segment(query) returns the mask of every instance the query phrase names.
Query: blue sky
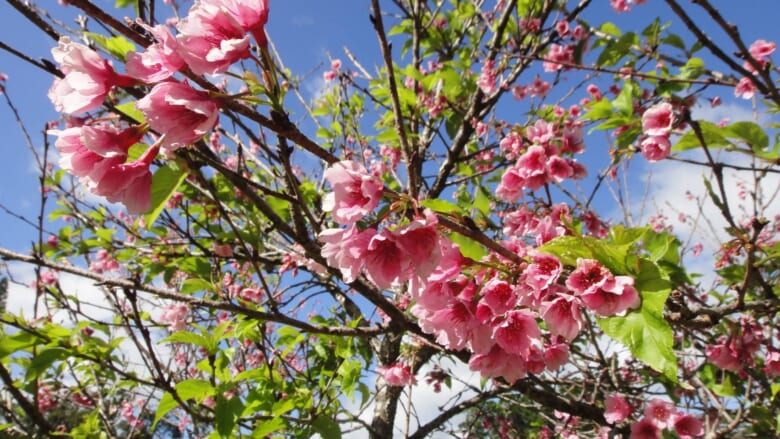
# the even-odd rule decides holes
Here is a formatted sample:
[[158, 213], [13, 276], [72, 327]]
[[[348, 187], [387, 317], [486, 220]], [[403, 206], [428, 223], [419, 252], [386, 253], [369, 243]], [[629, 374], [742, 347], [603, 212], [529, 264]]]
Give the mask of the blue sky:
[[[368, 18], [370, 2], [353, 0], [272, 0], [268, 32], [288, 67], [297, 74], [310, 73], [311, 93], [327, 64], [327, 52], [347, 63], [343, 50], [346, 45], [370, 71], [377, 61], [377, 41]], [[5, 160], [0, 161], [0, 204], [34, 221], [38, 213], [38, 184], [32, 157], [7, 105], [0, 106], [0, 125], [3, 129], [3, 149]], [[32, 135], [36, 147], [42, 147], [41, 132], [46, 122], [59, 118], [45, 95], [52, 80], [50, 75], [33, 68], [4, 52], [0, 52], [0, 71], [8, 75], [8, 91]], [[739, 24], [744, 39], [748, 44], [758, 38], [780, 41], [780, 33], [776, 24], [780, 6], [779, 0], [713, 0], [725, 16]], [[50, 49], [55, 43], [30, 24], [6, 3], [0, 5], [0, 39], [34, 57], [50, 59]], [[594, 0], [595, 6], [590, 14], [592, 24], [606, 19], [615, 22], [623, 31], [633, 30], [637, 31], [654, 16], [672, 17], [661, 0], [650, 0], [630, 14], [614, 14], [607, 0]], [[25, 251], [36, 238], [34, 229], [0, 210], [0, 246]], [[70, 21], [78, 11], [72, 7], [63, 9], [53, 0], [36, 2], [53, 10], [53, 15]], [[112, 7], [113, 0], [94, 0], [96, 4]], [[686, 30], [675, 25], [676, 32], [689, 39]], [[713, 32], [713, 38], [717, 41], [724, 39], [722, 34]], [[165, 10], [158, 10], [158, 17], [165, 17]], [[51, 199], [48, 206], [54, 206]]]

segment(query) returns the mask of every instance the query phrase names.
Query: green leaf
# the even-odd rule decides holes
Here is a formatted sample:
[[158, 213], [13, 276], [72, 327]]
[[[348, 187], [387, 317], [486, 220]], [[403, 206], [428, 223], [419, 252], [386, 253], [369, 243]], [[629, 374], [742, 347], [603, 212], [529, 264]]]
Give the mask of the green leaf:
[[166, 338], [160, 341], [160, 343], [172, 342], [190, 344], [201, 347], [205, 349], [207, 348], [209, 343], [207, 339], [202, 335], [187, 331], [180, 331], [172, 334]]
[[328, 417], [321, 415], [312, 421], [312, 426], [315, 431], [324, 439], [341, 439], [341, 432], [338, 425], [335, 421]]
[[453, 213], [458, 213], [465, 214], [465, 212], [457, 205], [453, 203], [446, 200], [440, 199], [426, 199], [419, 202], [422, 206], [430, 209], [436, 212], [448, 214]]
[[477, 261], [481, 260], [488, 252], [486, 248], [476, 241], [458, 233], [451, 233], [450, 238], [454, 243], [458, 244], [460, 251], [463, 256], [471, 259]]
[[178, 403], [170, 393], [166, 392], [161, 398], [157, 406], [155, 417], [152, 426], [153, 431], [158, 422], [171, 410], [178, 407]]
[[730, 397], [737, 396], [739, 393], [732, 381], [732, 372], [722, 370], [713, 365], [708, 363], [703, 366], [699, 372], [699, 376], [703, 384], [717, 395], [723, 397]]
[[237, 419], [243, 410], [243, 405], [239, 397], [234, 397], [228, 400], [218, 395], [215, 411], [216, 425], [219, 435], [224, 438], [232, 437], [233, 430]]
[[157, 170], [154, 174], [152, 179], [151, 194], [151, 205], [150, 210], [146, 213], [145, 218], [147, 229], [152, 226], [166, 205], [169, 199], [178, 188], [188, 175], [184, 168], [174, 162], [170, 162]]
[[100, 34], [89, 32], [84, 33], [97, 44], [109, 52], [113, 56], [122, 61], [126, 61], [126, 54], [136, 50], [134, 44], [124, 37], [118, 36], [108, 37]]
[[206, 398], [215, 394], [215, 390], [208, 381], [200, 379], [189, 379], [176, 384], [175, 388], [177, 393], [182, 400], [194, 399], [199, 403], [206, 399]]
[[[702, 131], [702, 137], [707, 146], [711, 148], [716, 147], [722, 147], [730, 144], [726, 138], [727, 131], [710, 122], [702, 121], [697, 121]], [[691, 129], [680, 137], [678, 141], [671, 150], [676, 152], [680, 152], [695, 148], [702, 147], [701, 143], [693, 130]]]
[[612, 103], [615, 109], [624, 115], [628, 116], [634, 113], [633, 97], [636, 86], [632, 81], [625, 81], [622, 90]]
[[642, 301], [639, 309], [631, 311], [627, 315], [598, 319], [598, 324], [607, 335], [625, 345], [635, 357], [663, 375], [673, 382], [677, 382], [677, 361], [673, 348], [673, 330], [664, 318], [662, 313], [666, 299], [671, 291], [668, 280], [664, 279], [661, 270], [652, 262], [646, 259], [640, 259], [639, 275], [635, 280], [635, 287], [639, 293]]
[[40, 351], [32, 359], [27, 367], [25, 378], [26, 382], [37, 378], [56, 361], [61, 360], [67, 357], [69, 352], [68, 350], [60, 347], [51, 347]]
[[730, 136], [738, 138], [744, 141], [755, 151], [764, 151], [769, 145], [769, 138], [764, 129], [754, 122], [746, 121], [740, 121], [728, 125], [725, 129]]
[[699, 77], [703, 74], [705, 70], [705, 66], [704, 62], [701, 58], [691, 57], [681, 69], [680, 78], [685, 79], [695, 79]]
[[0, 359], [19, 351], [25, 350], [34, 345], [39, 341], [35, 336], [27, 332], [18, 332], [12, 335], [0, 334]]
[[205, 291], [214, 291], [215, 289], [214, 284], [203, 279], [199, 278], [188, 278], [182, 282], [182, 285], [180, 291], [183, 294], [191, 294], [196, 292]]
[[490, 214], [490, 198], [488, 194], [486, 189], [481, 186], [477, 186], [475, 189], [475, 194], [474, 198], [473, 207], [480, 211], [483, 214], [487, 216]]
[[137, 101], [127, 101], [114, 107], [115, 109], [139, 123], [144, 123], [146, 120], [144, 115], [141, 111], [137, 109], [136, 105]]
[[286, 427], [285, 421], [280, 417], [278, 418], [274, 418], [270, 420], [260, 422], [254, 430], [253, 429], [252, 436], [254, 438], [266, 438], [269, 434], [282, 429]]

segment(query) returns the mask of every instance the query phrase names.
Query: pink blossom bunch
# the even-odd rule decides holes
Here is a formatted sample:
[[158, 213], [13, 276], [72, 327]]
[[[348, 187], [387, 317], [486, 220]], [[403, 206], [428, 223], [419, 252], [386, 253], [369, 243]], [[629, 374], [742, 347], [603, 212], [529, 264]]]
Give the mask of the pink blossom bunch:
[[665, 159], [671, 153], [671, 144], [669, 138], [675, 119], [673, 106], [667, 102], [663, 102], [653, 106], [645, 111], [642, 116], [642, 129], [645, 137], [641, 140], [640, 145], [641, 153], [648, 161], [653, 162]]
[[543, 68], [545, 72], [553, 72], [569, 68], [568, 66], [574, 63], [574, 45], [567, 45], [551, 44], [548, 52], [544, 58]]
[[416, 384], [416, 380], [409, 365], [401, 363], [395, 363], [388, 366], [377, 365], [376, 372], [383, 377], [387, 385], [402, 387], [411, 384]]
[[346, 160], [335, 163], [325, 171], [324, 176], [333, 188], [333, 192], [326, 194], [323, 203], [323, 211], [332, 212], [333, 220], [342, 225], [348, 225], [353, 224], [362, 218], [375, 208], [380, 201], [384, 184], [378, 176], [370, 174], [361, 164], [350, 160]]
[[631, 438], [641, 439], [660, 438], [662, 430], [674, 430], [678, 437], [682, 439], [693, 439], [702, 437], [704, 434], [704, 427], [702, 421], [691, 414], [678, 411], [672, 403], [655, 398], [649, 402], [644, 411], [644, 417], [640, 420], [631, 424]]
[[[748, 49], [750, 56], [758, 63], [761, 68], [765, 68], [770, 61], [769, 56], [775, 51], [777, 46], [776, 43], [760, 39], [753, 42]], [[757, 73], [752, 63], [746, 60], [744, 63], [744, 67], [753, 73]]]
[[186, 330], [186, 323], [185, 321], [189, 313], [189, 309], [187, 305], [183, 303], [174, 303], [176, 304], [169, 305], [165, 307], [161, 316], [160, 317], [160, 321], [165, 324], [168, 324], [168, 329], [173, 332]]
[[131, 78], [117, 73], [113, 68], [111, 63], [103, 58], [95, 51], [83, 45], [73, 42], [66, 36], [60, 38], [58, 46], [52, 49], [52, 55], [59, 65], [64, 77], [55, 79], [48, 94], [57, 111], [72, 114], [86, 112], [97, 108], [101, 106], [105, 98], [114, 86], [126, 86], [133, 85], [135, 81]]
[[742, 370], [744, 366], [752, 366], [755, 362], [755, 356], [764, 340], [764, 335], [761, 327], [751, 320], [744, 317], [740, 319], [739, 326], [728, 336], [721, 336], [716, 344], [708, 346], [705, 351], [708, 362], [721, 369], [738, 372]]

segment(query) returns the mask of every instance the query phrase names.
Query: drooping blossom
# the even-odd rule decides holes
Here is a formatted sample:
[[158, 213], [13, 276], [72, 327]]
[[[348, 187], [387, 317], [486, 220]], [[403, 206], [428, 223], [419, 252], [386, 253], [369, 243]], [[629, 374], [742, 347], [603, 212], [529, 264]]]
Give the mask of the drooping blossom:
[[534, 313], [525, 309], [521, 309], [508, 312], [504, 320], [493, 327], [493, 337], [498, 345], [509, 353], [522, 356], [526, 356], [530, 347], [532, 342], [539, 339], [541, 335]]
[[386, 289], [405, 280], [405, 268], [409, 261], [404, 251], [401, 249], [393, 236], [385, 230], [372, 236], [368, 244], [364, 257], [366, 275], [375, 285], [381, 289]]
[[52, 54], [55, 60], [59, 64], [64, 77], [55, 79], [49, 91], [48, 96], [58, 111], [70, 114], [80, 113], [92, 110], [101, 106], [106, 96], [114, 85], [126, 86], [135, 83], [131, 78], [116, 73], [110, 62], [102, 57], [95, 51], [81, 44], [72, 42], [69, 37], [64, 36], [58, 41], [58, 46], [52, 49]]
[[178, 33], [177, 38], [180, 55], [194, 73], [212, 75], [225, 72], [234, 63], [250, 55], [250, 39], [241, 25], [233, 15], [217, 1], [198, 1], [191, 8], [185, 18], [178, 23], [177, 27]]
[[568, 362], [569, 356], [569, 345], [564, 341], [560, 341], [547, 346], [544, 352], [544, 359], [547, 370], [552, 371], [557, 370]]
[[479, 371], [483, 377], [503, 377], [507, 382], [512, 383], [525, 377], [528, 372], [526, 359], [523, 356], [512, 354], [504, 350], [496, 344], [486, 353], [472, 355], [469, 362], [469, 369], [473, 371]]
[[416, 384], [415, 376], [411, 373], [411, 369], [409, 365], [398, 362], [388, 366], [379, 365], [376, 369], [377, 373], [381, 375], [389, 386], [397, 386], [402, 387], [411, 384]]
[[496, 316], [501, 315], [514, 308], [518, 301], [518, 297], [512, 286], [504, 280], [493, 278], [484, 284], [481, 291], [482, 297], [477, 305], [476, 316], [480, 321], [485, 322]]
[[674, 117], [673, 108], [671, 104], [667, 102], [662, 102], [651, 107], [644, 112], [642, 116], [642, 129], [644, 134], [648, 136], [667, 136], [671, 131], [674, 121]]
[[632, 409], [631, 407], [623, 395], [618, 394], [614, 394], [607, 397], [605, 401], [605, 410], [604, 417], [607, 422], [611, 424], [619, 423], [628, 418], [631, 413]]
[[579, 305], [574, 296], [563, 294], [559, 294], [552, 300], [543, 302], [540, 309], [540, 313], [548, 328], [551, 334], [562, 337], [569, 341], [573, 340], [579, 333], [583, 326], [583, 323]]
[[768, 377], [773, 378], [780, 376], [780, 352], [776, 351], [772, 351], [767, 354], [765, 362], [765, 366], [763, 369], [764, 372]]
[[758, 89], [751, 79], [747, 77], [742, 77], [735, 87], [734, 93], [736, 97], [740, 97], [744, 99], [752, 99]]
[[698, 418], [686, 413], [676, 413], [672, 418], [671, 424], [680, 439], [696, 439], [704, 435], [704, 429], [702, 421]]
[[140, 140], [143, 131], [133, 128], [121, 131], [111, 125], [96, 125], [92, 126], [73, 127], [62, 130], [49, 130], [48, 133], [58, 136], [55, 145], [60, 155], [59, 165], [88, 185], [97, 181], [112, 167], [124, 163], [127, 157], [127, 152], [130, 146]]
[[751, 56], [757, 59], [762, 59], [767, 57], [773, 53], [777, 47], [776, 43], [768, 41], [761, 39], [755, 41], [751, 44], [749, 48], [749, 52]]
[[151, 128], [163, 135], [161, 145], [170, 150], [174, 150], [196, 142], [216, 126], [219, 114], [219, 108], [216, 102], [209, 97], [208, 93], [194, 89], [186, 83], [172, 82], [164, 82], [158, 84], [145, 96], [137, 102], [137, 107], [144, 115]]
[[656, 162], [664, 159], [669, 156], [671, 149], [671, 144], [667, 136], [651, 136], [642, 140], [640, 147], [642, 156], [650, 162]]
[[568, 69], [568, 64], [574, 64], [574, 48], [570, 45], [565, 45], [551, 44], [548, 52], [544, 57], [543, 68], [545, 72], [554, 72], [563, 69]]
[[343, 225], [353, 224], [362, 218], [376, 207], [380, 201], [384, 183], [376, 176], [371, 174], [359, 163], [350, 160], [346, 160], [335, 163], [324, 172], [324, 178], [333, 186], [333, 192], [326, 194], [323, 203], [323, 210], [332, 212], [333, 220]]
[[100, 179], [89, 185], [90, 191], [97, 195], [104, 196], [109, 202], [122, 203], [127, 209], [129, 213], [140, 214], [149, 210], [151, 202], [151, 193], [152, 177], [150, 166], [160, 147], [150, 147], [139, 159], [131, 162], [118, 164], [108, 169]]
[[654, 397], [648, 404], [644, 411], [645, 418], [654, 424], [660, 429], [663, 429], [671, 426], [672, 416], [676, 414], [676, 407], [671, 403]]
[[566, 280], [566, 286], [578, 295], [582, 295], [594, 292], [601, 288], [610, 281], [612, 276], [611, 272], [597, 261], [592, 259], [583, 259], [581, 258], [577, 260], [577, 267]]
[[319, 234], [318, 239], [324, 243], [322, 250], [322, 256], [326, 259], [329, 266], [340, 269], [344, 281], [348, 283], [355, 281], [360, 274], [362, 268], [369, 243], [372, 237], [377, 232], [373, 229], [369, 229], [363, 232], [358, 231], [354, 226], [348, 229], [328, 229], [324, 230]]
[[642, 420], [635, 422], [631, 424], [631, 433], [628, 439], [659, 439], [661, 434], [661, 430], [648, 418], [643, 418]]
[[169, 330], [173, 332], [178, 331], [183, 331], [186, 327], [185, 320], [189, 312], [189, 309], [185, 303], [176, 303], [165, 307], [160, 318], [161, 322], [169, 325]]
[[637, 290], [633, 287], [634, 279], [628, 276], [615, 276], [604, 287], [595, 291], [581, 296], [581, 300], [586, 307], [600, 317], [609, 317], [619, 315], [623, 315], [629, 310], [639, 307], [641, 300]]
[[412, 221], [407, 225], [402, 226], [393, 231], [393, 236], [397, 244], [404, 253], [406, 265], [401, 267], [405, 272], [403, 277], [410, 279], [415, 276], [425, 278], [432, 273], [440, 262], [441, 252], [438, 233], [436, 229], [439, 220], [431, 210], [426, 209], [423, 216]]
[[267, 38], [264, 28], [267, 23], [269, 15], [269, 0], [201, 0], [222, 8], [239, 24], [244, 31], [252, 34], [259, 46], [267, 46]]
[[127, 54], [127, 62], [125, 68], [128, 75], [147, 83], [154, 83], [165, 80], [185, 66], [185, 62], [178, 52], [178, 42], [171, 33], [168, 27], [163, 25], [158, 25], [147, 30], [156, 38], [157, 42], [147, 47], [143, 53], [131, 52]]

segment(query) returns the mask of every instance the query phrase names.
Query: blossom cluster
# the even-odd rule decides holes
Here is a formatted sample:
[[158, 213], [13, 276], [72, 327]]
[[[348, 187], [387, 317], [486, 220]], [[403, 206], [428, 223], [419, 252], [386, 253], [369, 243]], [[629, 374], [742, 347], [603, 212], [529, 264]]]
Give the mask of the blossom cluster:
[[[324, 208], [341, 227], [323, 230], [318, 239], [323, 243], [322, 254], [329, 266], [339, 270], [345, 282], [351, 283], [363, 274], [381, 290], [408, 283], [409, 298], [413, 304], [410, 311], [418, 320], [423, 331], [435, 335], [437, 342], [452, 350], [468, 349], [472, 354], [469, 366], [486, 377], [502, 377], [511, 382], [533, 373], [557, 369], [568, 360], [569, 343], [576, 338], [583, 326], [583, 309], [600, 317], [621, 316], [641, 303], [632, 277], [613, 274], [596, 260], [581, 258], [567, 277], [563, 265], [555, 256], [539, 252], [516, 239], [508, 244], [525, 262], [518, 268], [519, 276], [515, 279], [502, 270], [483, 268], [461, 254], [459, 247], [439, 232], [437, 215], [427, 208], [413, 218], [395, 226], [379, 229], [374, 225], [359, 228], [358, 222], [377, 207], [383, 192], [382, 180], [354, 161], [335, 162], [324, 174], [334, 191], [325, 197]], [[398, 383], [409, 383], [409, 379], [400, 379], [402, 366], [379, 371]], [[497, 261], [496, 256], [487, 256], [484, 262]], [[547, 334], [539, 325], [544, 320]]]
[[645, 111], [642, 116], [642, 130], [645, 137], [640, 144], [641, 153], [645, 159], [651, 162], [655, 162], [666, 158], [671, 153], [671, 143], [669, 139], [675, 121], [673, 105], [667, 102], [663, 102], [653, 106]]
[[[210, 132], [218, 123], [220, 103], [211, 93], [193, 88], [188, 82], [174, 79], [176, 73], [186, 68], [196, 74], [218, 74], [226, 72], [231, 65], [250, 56], [250, 34], [261, 47], [267, 44], [264, 28], [268, 18], [268, 0], [199, 0], [192, 6], [187, 15], [177, 24], [175, 36], [167, 26], [159, 25], [152, 28], [142, 24], [156, 40], [142, 52], [127, 53], [126, 74], [118, 73], [111, 62], [92, 49], [63, 36], [51, 53], [60, 67], [63, 76], [55, 79], [49, 91], [49, 97], [57, 110], [70, 115], [88, 112], [100, 108], [114, 88], [153, 86], [135, 105], [145, 118], [145, 124], [127, 127], [97, 119], [67, 118], [68, 126], [63, 130], [50, 130], [58, 139], [55, 144], [61, 155], [60, 165], [74, 175], [94, 194], [106, 197], [107, 201], [123, 203], [131, 213], [142, 213], [150, 208], [151, 174], [150, 167], [161, 148], [169, 152], [196, 142]], [[142, 141], [150, 129], [159, 135], [151, 146], [137, 159], [129, 161], [128, 148]]]

